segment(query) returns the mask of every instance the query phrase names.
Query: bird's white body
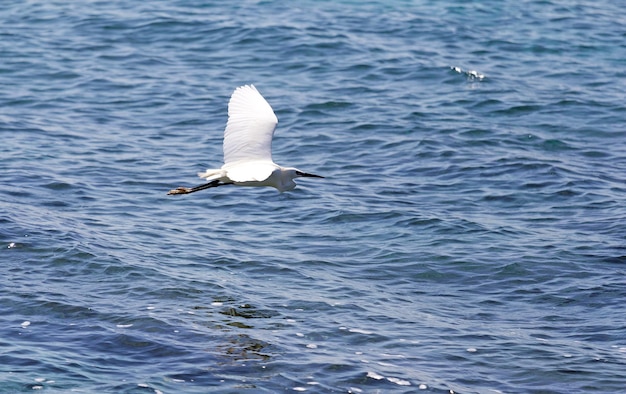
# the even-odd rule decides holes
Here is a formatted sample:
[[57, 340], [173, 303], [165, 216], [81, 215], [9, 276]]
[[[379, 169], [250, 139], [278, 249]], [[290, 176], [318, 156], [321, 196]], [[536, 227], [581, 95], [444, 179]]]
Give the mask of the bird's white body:
[[198, 176], [209, 181], [219, 180], [225, 183], [232, 183], [239, 186], [269, 186], [274, 187], [281, 192], [294, 189], [296, 185], [292, 178], [297, 177], [295, 168], [283, 168], [270, 161], [253, 161], [251, 162], [245, 162], [234, 165], [225, 164], [221, 169], [209, 169], [204, 172], [198, 173]]
[[197, 174], [202, 178], [206, 179], [209, 183], [195, 188], [180, 188], [172, 190], [167, 194], [184, 194], [194, 192], [205, 188], [231, 184], [242, 186], [272, 186], [281, 192], [294, 189], [296, 185], [293, 179], [299, 177], [323, 177], [303, 172], [293, 167], [281, 167], [273, 162], [271, 152], [272, 139], [278, 120], [271, 107], [253, 85], [244, 85], [234, 90], [228, 105], [228, 120], [224, 134], [223, 148], [224, 154], [224, 165], [219, 169], [210, 169]]

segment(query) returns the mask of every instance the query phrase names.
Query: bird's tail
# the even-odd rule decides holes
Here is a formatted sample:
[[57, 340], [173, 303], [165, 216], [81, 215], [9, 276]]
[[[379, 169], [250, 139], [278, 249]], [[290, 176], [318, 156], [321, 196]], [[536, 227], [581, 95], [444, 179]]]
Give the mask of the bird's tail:
[[208, 169], [204, 172], [199, 172], [198, 175], [201, 178], [203, 178], [209, 181], [222, 178], [226, 176], [226, 172], [224, 170], [220, 169]]

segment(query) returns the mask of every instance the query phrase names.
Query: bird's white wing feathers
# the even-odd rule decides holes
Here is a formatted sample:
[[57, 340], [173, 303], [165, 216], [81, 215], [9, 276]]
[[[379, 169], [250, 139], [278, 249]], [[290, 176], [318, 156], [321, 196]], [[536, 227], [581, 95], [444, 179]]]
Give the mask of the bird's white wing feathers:
[[271, 152], [271, 142], [278, 120], [271, 107], [253, 85], [246, 85], [237, 88], [233, 93], [228, 104], [228, 120], [225, 131], [223, 144], [224, 160], [225, 165], [246, 161], [272, 161]]
[[271, 176], [273, 172], [280, 167], [271, 162], [263, 161], [261, 162], [251, 162], [241, 163], [231, 166], [227, 164], [223, 167], [229, 180], [237, 183], [254, 182], [262, 182], [266, 180]]

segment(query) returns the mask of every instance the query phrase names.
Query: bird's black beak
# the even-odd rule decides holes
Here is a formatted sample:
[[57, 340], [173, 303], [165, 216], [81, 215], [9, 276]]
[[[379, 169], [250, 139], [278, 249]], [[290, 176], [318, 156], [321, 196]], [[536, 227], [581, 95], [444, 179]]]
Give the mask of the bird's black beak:
[[296, 171], [296, 174], [301, 177], [306, 177], [321, 178], [325, 178], [322, 176], [309, 173], [302, 172], [300, 171]]

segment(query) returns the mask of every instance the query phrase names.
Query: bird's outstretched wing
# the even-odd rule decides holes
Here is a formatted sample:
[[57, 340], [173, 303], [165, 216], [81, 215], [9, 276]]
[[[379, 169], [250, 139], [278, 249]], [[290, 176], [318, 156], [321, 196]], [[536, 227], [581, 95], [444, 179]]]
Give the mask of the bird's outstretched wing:
[[228, 105], [228, 120], [224, 135], [223, 147], [225, 164], [233, 164], [237, 162], [260, 161], [272, 161], [271, 152], [271, 144], [274, 131], [278, 122], [277, 118], [269, 104], [256, 89], [253, 85], [244, 85], [234, 90]]

